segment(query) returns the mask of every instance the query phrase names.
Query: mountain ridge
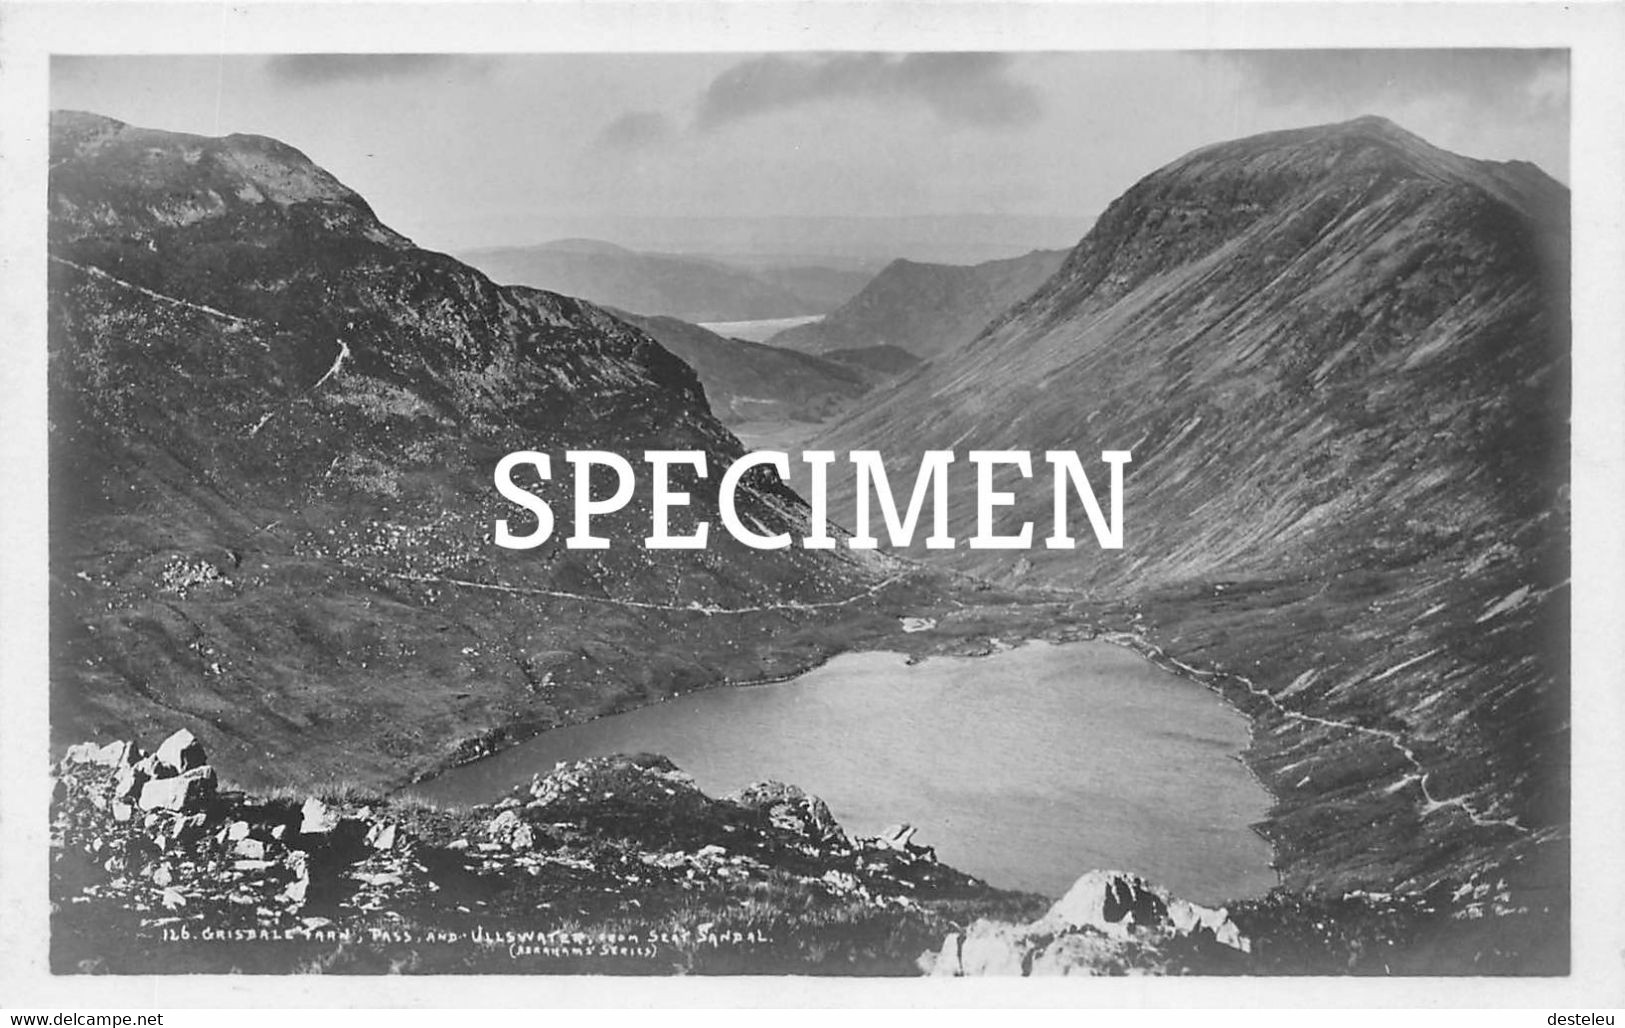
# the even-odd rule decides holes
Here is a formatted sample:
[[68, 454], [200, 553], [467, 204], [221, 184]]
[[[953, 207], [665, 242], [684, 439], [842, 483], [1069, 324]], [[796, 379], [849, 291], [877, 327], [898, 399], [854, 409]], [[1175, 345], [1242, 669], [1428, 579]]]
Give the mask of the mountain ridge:
[[730, 338], [675, 318], [616, 312], [622, 319], [634, 324], [693, 367], [704, 383], [712, 411], [726, 424], [757, 420], [790, 420], [816, 422], [836, 414], [852, 401], [868, 392], [874, 375], [866, 376], [854, 367], [821, 357], [740, 339]]
[[[79, 113], [57, 118], [50, 183], [48, 372], [51, 436], [53, 734], [58, 738], [186, 720], [246, 783], [287, 772], [398, 781], [525, 734], [722, 680], [750, 680], [804, 667], [829, 651], [823, 622], [860, 617], [896, 568], [862, 554], [747, 551], [724, 535], [705, 551], [570, 550], [559, 533], [542, 549], [515, 554], [490, 545], [491, 522], [521, 514], [496, 498], [490, 470], [508, 450], [697, 449], [708, 454], [712, 477], [685, 482], [694, 504], [673, 514], [674, 533], [699, 517], [715, 522], [719, 470], [744, 451], [711, 413], [694, 370], [647, 335], [594, 305], [545, 291], [502, 287], [447, 256], [419, 249], [378, 223], [366, 203], [293, 148], [257, 137], [176, 136]], [[771, 477], [749, 476], [739, 494], [741, 515], [767, 528], [804, 529], [806, 506]], [[650, 528], [650, 483], [641, 475], [629, 507], [594, 523], [598, 534], [640, 541]], [[567, 519], [570, 493], [563, 467], [533, 489]]]
[[969, 265], [934, 264], [901, 258], [892, 261], [849, 301], [817, 322], [787, 329], [766, 340], [771, 345], [813, 353], [881, 346], [896, 347], [924, 360], [952, 350], [975, 336], [992, 318], [1030, 293], [1059, 268], [1064, 252], [1035, 250], [1023, 256]]
[[760, 320], [821, 314], [858, 289], [869, 278], [865, 273], [818, 267], [746, 268], [703, 256], [638, 251], [601, 239], [567, 238], [529, 246], [486, 247], [464, 251], [460, 256], [492, 277], [512, 284], [546, 289], [644, 315], [674, 317], [691, 323]]
[[[1251, 759], [1280, 801], [1271, 830], [1287, 875], [1302, 862], [1392, 859], [1395, 876], [1418, 875], [1446, 849], [1494, 859], [1508, 836], [1561, 837], [1567, 821], [1567, 547], [1568, 331], [1566, 190], [1540, 172], [1446, 155], [1385, 122], [1362, 120], [1206, 146], [1143, 178], [1113, 202], [1048, 282], [963, 347], [920, 368], [877, 404], [857, 411], [818, 437], [818, 446], [908, 455], [928, 448], [1078, 450], [1097, 493], [1106, 489], [1100, 451], [1127, 450], [1123, 550], [1098, 550], [1085, 524], [1079, 550], [969, 551], [975, 511], [962, 505], [949, 518], [959, 548], [910, 554], [989, 578], [1081, 590], [1116, 608], [1143, 643], [1205, 673], [1261, 725]], [[996, 533], [1049, 526], [1050, 492], [1009, 472], [994, 481], [1018, 499], [995, 516]], [[1349, 764], [1322, 788], [1315, 768], [1347, 750]], [[851, 510], [851, 483], [835, 478], [830, 509]], [[1436, 790], [1423, 789], [1403, 753], [1417, 754]], [[1475, 818], [1433, 801], [1464, 796]], [[913, 472], [905, 456], [895, 459], [894, 484]]]

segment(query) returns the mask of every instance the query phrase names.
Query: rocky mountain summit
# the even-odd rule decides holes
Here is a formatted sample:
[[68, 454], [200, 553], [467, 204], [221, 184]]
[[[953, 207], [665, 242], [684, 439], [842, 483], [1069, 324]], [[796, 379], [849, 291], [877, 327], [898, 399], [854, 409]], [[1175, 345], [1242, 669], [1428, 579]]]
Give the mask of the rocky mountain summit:
[[[1279, 801], [1267, 830], [1289, 880], [1422, 886], [1562, 837], [1567, 819], [1568, 388], [1568, 191], [1531, 164], [1475, 161], [1440, 150], [1384, 119], [1367, 118], [1213, 144], [1150, 174], [1113, 202], [1052, 278], [966, 346], [930, 362], [879, 403], [856, 411], [817, 441], [829, 449], [873, 448], [897, 458], [893, 481], [927, 448], [1078, 450], [1097, 492], [1107, 489], [1101, 450], [1128, 450], [1122, 550], [1099, 550], [1085, 524], [1079, 549], [969, 550], [976, 505], [952, 507], [955, 550], [913, 552], [987, 578], [1053, 585], [1101, 599], [1126, 637], [1167, 667], [1218, 687], [1259, 726], [1249, 759]], [[1018, 498], [996, 512], [995, 532], [1050, 523], [1051, 493], [1008, 473], [995, 483]], [[852, 509], [843, 481], [831, 493], [832, 510]]]

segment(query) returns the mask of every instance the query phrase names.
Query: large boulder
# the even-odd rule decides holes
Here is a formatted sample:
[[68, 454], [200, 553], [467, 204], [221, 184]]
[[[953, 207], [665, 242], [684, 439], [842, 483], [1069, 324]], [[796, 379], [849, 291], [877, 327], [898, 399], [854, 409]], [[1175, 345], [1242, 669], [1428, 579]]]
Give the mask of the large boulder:
[[529, 850], [535, 845], [534, 830], [524, 821], [516, 810], [509, 809], [501, 812], [486, 825], [485, 832], [492, 840], [517, 850]]
[[138, 797], [141, 790], [150, 777], [135, 765], [124, 765], [118, 768], [114, 778], [113, 795], [114, 799], [120, 801], [131, 801]]
[[370, 825], [365, 840], [366, 844], [377, 850], [390, 850], [395, 847], [397, 839], [397, 825], [392, 822], [377, 822]]
[[983, 920], [975, 921], [963, 936], [955, 933], [949, 935], [932, 971], [933, 976], [1020, 976], [1026, 974], [1032, 945], [1026, 927]]
[[1136, 927], [1165, 931], [1181, 937], [1206, 933], [1222, 944], [1242, 952], [1251, 952], [1251, 944], [1223, 908], [1209, 908], [1180, 898], [1136, 875], [1117, 871], [1093, 871], [1082, 876], [1064, 896], [1053, 905], [1039, 924], [1051, 930], [1063, 931], [1087, 926], [1110, 933]]
[[766, 813], [773, 825], [793, 832], [819, 844], [850, 846], [847, 836], [822, 799], [807, 793], [799, 787], [775, 781], [766, 781], [750, 785], [726, 797], [730, 801], [755, 811]]
[[654, 754], [618, 754], [560, 763], [551, 771], [534, 775], [529, 791], [533, 799], [527, 806], [537, 809], [555, 805], [594, 805], [610, 798], [627, 808], [644, 808], [670, 812], [688, 806], [710, 802], [699, 789], [693, 778], [665, 757]]
[[217, 779], [213, 768], [205, 765], [175, 776], [149, 780], [141, 785], [138, 804], [142, 810], [155, 811], [160, 810], [188, 814], [201, 811], [215, 795], [217, 788]]
[[[965, 934], [951, 933], [938, 954], [925, 954], [920, 962], [938, 976], [977, 975], [1097, 975], [1169, 970], [1170, 952], [1188, 952], [1179, 960], [1198, 959], [1211, 964], [1227, 964], [1239, 958], [1225, 949], [1248, 953], [1252, 946], [1224, 909], [1207, 908], [1179, 898], [1136, 875], [1117, 871], [1092, 871], [1084, 875], [1039, 920], [1023, 925], [978, 920]], [[1168, 948], [1171, 940], [1190, 940], [1195, 946]]]
[[108, 767], [120, 767], [127, 766], [139, 757], [139, 748], [131, 741], [115, 741], [100, 746], [91, 742], [80, 743], [69, 747], [64, 757], [64, 764], [90, 764]]
[[913, 846], [913, 840], [918, 830], [908, 823], [898, 823], [886, 827], [872, 841], [880, 848], [903, 852], [908, 852]]
[[308, 797], [301, 809], [301, 817], [300, 834], [308, 836], [323, 835], [334, 832], [339, 826], [342, 817], [339, 812], [317, 797]]
[[1130, 926], [1153, 928], [1169, 924], [1167, 893], [1138, 876], [1124, 872], [1095, 870], [1080, 877], [1062, 898], [1053, 904], [1041, 923], [1058, 931], [1088, 926], [1107, 932], [1118, 932]]
[[179, 774], [203, 767], [207, 762], [203, 746], [190, 731], [181, 728], [166, 739], [153, 754], [158, 764]]

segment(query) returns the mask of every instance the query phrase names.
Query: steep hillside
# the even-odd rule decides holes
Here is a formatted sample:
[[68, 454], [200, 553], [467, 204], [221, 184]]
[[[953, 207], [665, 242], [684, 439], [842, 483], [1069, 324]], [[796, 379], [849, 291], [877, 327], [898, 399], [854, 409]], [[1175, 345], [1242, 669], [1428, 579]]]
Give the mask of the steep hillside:
[[818, 421], [832, 416], [869, 389], [869, 380], [878, 377], [834, 361], [725, 336], [675, 318], [643, 316], [618, 312], [618, 316], [648, 333], [651, 337], [691, 366], [702, 382], [713, 413], [727, 425], [754, 420], [785, 420]]
[[828, 258], [832, 266], [803, 263], [806, 259], [789, 258], [792, 263], [766, 263], [760, 259], [753, 260], [716, 257], [711, 259], [726, 266], [738, 267], [749, 272], [758, 279], [787, 291], [820, 313], [834, 310], [855, 296], [873, 277], [874, 270], [840, 266], [840, 258]]
[[765, 319], [821, 314], [841, 302], [831, 298], [831, 275], [838, 281], [849, 281], [852, 273], [833, 271], [828, 275], [789, 271], [770, 276], [700, 258], [636, 252], [603, 241], [570, 239], [533, 246], [481, 249], [467, 252], [463, 258], [496, 281], [540, 288], [643, 314], [670, 316], [693, 322]]
[[[593, 524], [609, 550], [569, 550], [571, 484], [565, 449], [614, 449], [640, 462], [643, 448], [696, 448], [709, 454], [710, 479], [674, 482], [694, 495], [692, 513], [675, 512], [673, 531], [716, 516], [716, 479], [742, 447], [711, 415], [695, 372], [644, 334], [592, 305], [546, 292], [500, 286], [447, 256], [423, 251], [376, 221], [366, 202], [288, 145], [255, 136], [208, 138], [144, 130], [90, 114], [60, 113], [51, 122], [49, 371], [51, 426], [53, 728], [59, 740], [185, 724], [206, 740], [227, 772], [246, 784], [343, 776], [393, 782], [531, 731], [645, 703], [703, 684], [784, 674], [829, 653], [828, 623], [860, 616], [895, 568], [846, 553], [745, 551], [720, 532], [705, 551], [651, 551], [647, 473], [627, 509]], [[523, 553], [493, 546], [492, 521], [504, 516], [525, 532], [531, 517], [498, 498], [491, 477], [499, 456], [523, 448], [553, 454], [554, 538]], [[795, 532], [806, 517], [801, 501], [769, 475], [744, 490], [742, 516]]]
[[[958, 550], [917, 553], [993, 577], [1084, 589], [1117, 605], [1125, 636], [1173, 666], [1228, 673], [1212, 681], [1259, 720], [1251, 758], [1281, 802], [1268, 828], [1287, 872], [1334, 868], [1344, 881], [1413, 881], [1561, 833], [1567, 816], [1568, 377], [1567, 190], [1531, 165], [1479, 162], [1443, 152], [1386, 121], [1372, 118], [1207, 146], [1148, 176], [1113, 203], [1050, 281], [967, 346], [922, 368], [883, 403], [868, 405], [819, 441], [832, 449], [876, 448], [896, 459], [894, 482], [928, 448], [1033, 450], [1035, 480], [999, 479], [1019, 497], [997, 520], [1002, 533], [1032, 520], [1036, 538], [1050, 534], [1051, 486], [1043, 449], [1077, 450], [1104, 497], [1103, 449], [1129, 449], [1122, 551], [1100, 551], [1076, 501], [1071, 510], [1078, 550], [969, 551], [977, 510], [966, 494], [952, 512]], [[831, 511], [851, 512], [848, 476], [836, 476]]]
[[786, 330], [772, 337], [769, 344], [813, 353], [880, 346], [899, 347], [924, 360], [949, 351], [975, 337], [995, 316], [1033, 292], [1058, 269], [1065, 254], [1060, 251], [1035, 251], [1025, 256], [970, 266], [919, 263], [907, 260], [893, 261], [856, 296], [818, 322]]
[[825, 360], [862, 369], [885, 376], [899, 375], [910, 370], [921, 361], [906, 349], [897, 346], [881, 345], [877, 346], [825, 351], [821, 355]]

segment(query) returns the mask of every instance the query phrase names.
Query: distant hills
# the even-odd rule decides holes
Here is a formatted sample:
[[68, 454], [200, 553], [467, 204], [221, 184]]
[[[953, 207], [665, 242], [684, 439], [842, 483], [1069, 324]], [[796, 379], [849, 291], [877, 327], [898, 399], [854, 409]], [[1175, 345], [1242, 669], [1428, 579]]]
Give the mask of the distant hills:
[[1035, 251], [1024, 256], [969, 266], [921, 263], [902, 259], [892, 262], [850, 300], [818, 322], [781, 331], [767, 340], [773, 345], [814, 353], [877, 346], [899, 348], [918, 358], [929, 359], [960, 346], [978, 334], [996, 316], [1034, 291], [1060, 267], [1066, 251]]
[[850, 216], [743, 216], [545, 215], [509, 211], [499, 216], [445, 224], [436, 238], [493, 241], [450, 243], [458, 254], [480, 247], [513, 245], [512, 240], [535, 241], [582, 238], [612, 241], [635, 252], [706, 256], [736, 267], [783, 266], [820, 266], [874, 272], [893, 259], [903, 258], [919, 262], [968, 265], [1018, 256], [1034, 249], [1070, 248], [1088, 229], [1092, 212], [1037, 215], [980, 213]]
[[871, 276], [864, 270], [800, 265], [741, 267], [702, 257], [636, 252], [611, 243], [590, 239], [564, 239], [532, 246], [471, 250], [462, 256], [497, 282], [542, 288], [640, 314], [672, 316], [688, 322], [738, 321], [816, 315], [831, 310], [862, 288]]
[[669, 317], [651, 317], [619, 312], [618, 316], [642, 329], [693, 368], [700, 378], [713, 413], [726, 424], [763, 420], [821, 421], [841, 412], [848, 403], [869, 390], [871, 383], [894, 372], [883, 370], [888, 363], [883, 357], [871, 365], [862, 357], [849, 364], [740, 339], [726, 338], [700, 326]]

